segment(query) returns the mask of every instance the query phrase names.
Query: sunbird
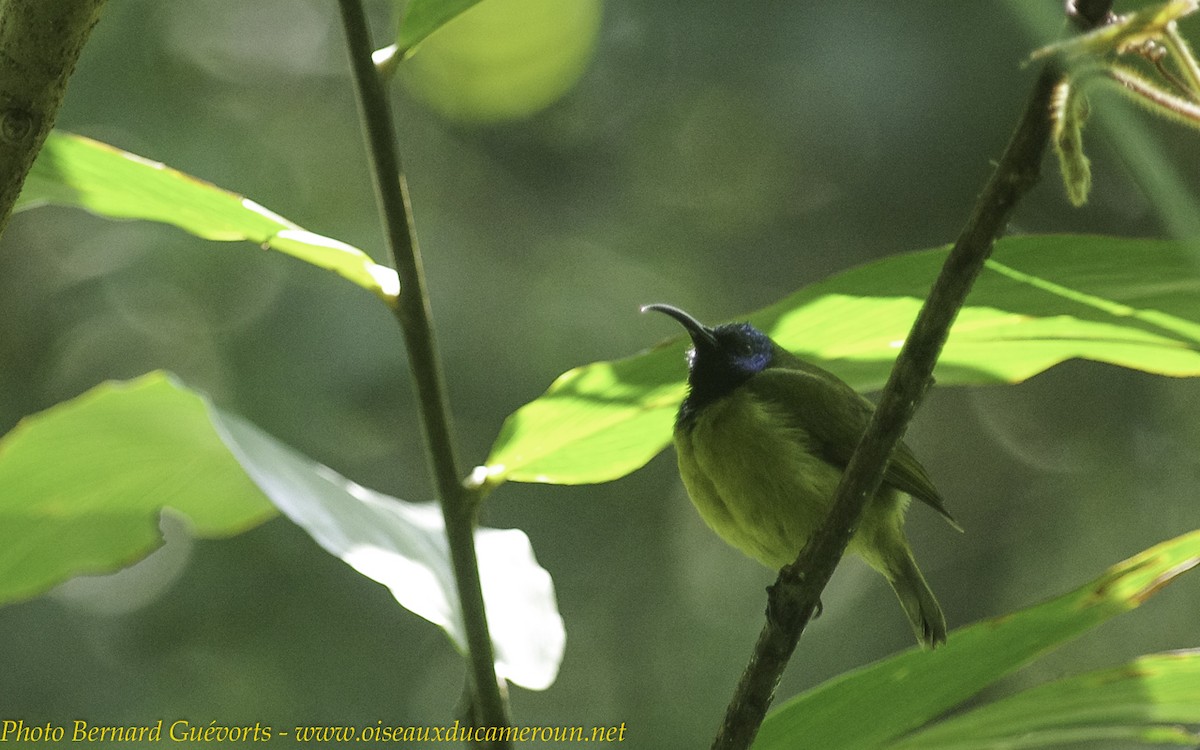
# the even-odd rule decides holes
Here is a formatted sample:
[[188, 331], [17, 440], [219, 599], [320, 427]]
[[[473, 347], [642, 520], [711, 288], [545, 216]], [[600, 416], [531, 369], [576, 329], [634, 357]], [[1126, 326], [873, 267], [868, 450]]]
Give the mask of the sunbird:
[[[694, 345], [688, 352], [688, 392], [678, 411], [673, 433], [681, 479], [700, 516], [726, 542], [774, 570], [790, 564], [828, 514], [838, 483], [874, 411], [874, 405], [834, 374], [794, 356], [749, 323], [732, 323], [709, 328], [681, 309], [665, 304], [649, 304], [640, 309], [662, 312], [681, 323]], [[927, 473], [903, 441], [896, 447], [879, 490], [867, 505], [848, 547], [889, 580], [921, 644], [933, 648], [947, 640], [945, 616], [915, 561], [902, 527], [910, 496], [925, 502], [961, 532]]]

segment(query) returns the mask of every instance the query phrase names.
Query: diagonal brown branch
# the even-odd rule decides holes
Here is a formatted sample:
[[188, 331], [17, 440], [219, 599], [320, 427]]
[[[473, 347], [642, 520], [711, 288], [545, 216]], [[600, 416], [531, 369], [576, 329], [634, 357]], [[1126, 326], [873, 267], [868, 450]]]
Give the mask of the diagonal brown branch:
[[[959, 310], [991, 252], [994, 240], [1002, 234], [1019, 200], [1037, 181], [1050, 133], [1051, 98], [1062, 73], [1052, 61], [1042, 69], [1010, 141], [955, 244], [900, 353], [871, 422], [843, 476], [829, 516], [795, 561], [783, 569], [769, 592], [767, 618], [749, 662], [739, 682], [712, 747], [716, 750], [736, 750], [750, 747], [764, 719], [780, 679], [801, 634], [819, 605], [819, 598], [851, 538], [867, 502], [880, 486], [885, 466], [931, 382], [933, 368]], [[1111, 17], [1111, 0], [1075, 0], [1067, 3], [1068, 12], [1079, 26], [1090, 27]]]

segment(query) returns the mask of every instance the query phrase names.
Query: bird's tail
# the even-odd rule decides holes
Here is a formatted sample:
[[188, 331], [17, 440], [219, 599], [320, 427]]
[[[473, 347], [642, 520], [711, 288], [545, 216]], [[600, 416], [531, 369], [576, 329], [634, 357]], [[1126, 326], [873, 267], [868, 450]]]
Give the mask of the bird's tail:
[[887, 570], [886, 575], [909, 619], [918, 640], [929, 649], [946, 642], [947, 630], [945, 618], [940, 606], [917, 565], [908, 546], [904, 544], [887, 557], [886, 564]]

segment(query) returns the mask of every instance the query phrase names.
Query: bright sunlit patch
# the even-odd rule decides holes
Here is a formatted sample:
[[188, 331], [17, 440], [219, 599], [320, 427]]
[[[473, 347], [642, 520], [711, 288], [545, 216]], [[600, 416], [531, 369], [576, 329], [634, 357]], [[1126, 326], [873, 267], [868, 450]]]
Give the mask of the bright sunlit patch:
[[501, 463], [496, 464], [482, 465], [475, 466], [466, 479], [464, 483], [468, 488], [475, 489], [486, 486], [490, 484], [498, 484], [497, 477], [502, 477], [505, 473], [507, 469], [506, 465]]
[[489, 475], [488, 467], [483, 465], [478, 465], [472, 469], [465, 483], [468, 487], [475, 488], [482, 486]]
[[433, 568], [418, 561], [384, 548], [368, 545], [353, 545], [341, 554], [342, 560], [363, 575], [386, 586], [401, 605], [429, 621], [445, 628], [458, 628], [454, 606], [447, 598], [448, 582], [439, 579]]
[[[306, 530], [320, 546], [367, 577], [387, 587], [402, 606], [441, 627], [460, 651], [466, 651], [467, 637], [460, 612], [452, 560], [440, 505], [430, 502], [408, 502], [367, 488], [295, 452], [238, 417], [216, 411], [218, 431], [252, 479], [286, 516]], [[476, 528], [474, 534], [484, 601], [495, 651], [497, 672], [507, 680], [530, 689], [544, 689], [554, 682], [563, 654], [565, 634], [550, 575], [538, 565], [528, 538], [520, 530]]]
[[285, 227], [292, 228], [300, 230], [299, 226], [248, 198], [242, 198], [241, 202], [243, 207], [266, 218], [271, 221]]
[[318, 247], [329, 249], [361, 257], [366, 257], [365, 253], [361, 250], [346, 243], [296, 227], [292, 229], [284, 229], [278, 232], [276, 236], [280, 238]]
[[158, 170], [167, 170], [174, 171], [167, 167], [164, 163], [144, 157], [128, 152], [119, 150], [114, 148], [113, 150], [119, 153], [125, 158], [136, 163]]
[[398, 45], [394, 43], [385, 47], [375, 50], [372, 54], [372, 63], [378, 67], [389, 64], [391, 64], [396, 56], [398, 49]]
[[394, 299], [400, 295], [400, 283], [397, 271], [382, 265], [372, 263], [367, 266], [367, 271], [378, 285], [382, 295], [389, 299]]

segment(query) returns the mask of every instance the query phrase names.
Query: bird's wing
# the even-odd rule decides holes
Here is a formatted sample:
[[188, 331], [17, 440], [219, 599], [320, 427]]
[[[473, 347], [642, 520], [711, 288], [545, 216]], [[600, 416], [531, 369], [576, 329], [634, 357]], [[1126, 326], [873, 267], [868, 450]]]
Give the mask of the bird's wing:
[[[875, 406], [839, 379], [814, 365], [798, 359], [788, 363], [789, 368], [773, 367], [760, 372], [744, 385], [771, 411], [784, 417], [792, 427], [805, 433], [812, 442], [815, 450], [830, 464], [842, 469], [846, 467], [869, 422]], [[925, 470], [905, 443], [899, 442], [884, 476], [885, 483], [917, 498], [928, 505], [949, 521], [957, 529], [961, 529], [945, 508], [942, 499]]]
[[944, 506], [943, 501], [924, 468], [919, 462], [906, 443], [902, 441], [897, 445], [883, 480], [892, 486], [921, 500], [940, 514], [952, 527], [961, 532], [962, 528]]

